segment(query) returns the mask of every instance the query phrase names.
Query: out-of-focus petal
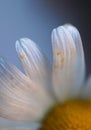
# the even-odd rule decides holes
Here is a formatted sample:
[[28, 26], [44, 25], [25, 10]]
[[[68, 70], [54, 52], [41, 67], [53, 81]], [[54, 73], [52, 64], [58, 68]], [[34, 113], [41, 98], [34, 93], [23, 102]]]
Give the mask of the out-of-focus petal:
[[75, 79], [79, 82], [77, 82], [77, 86], [81, 86], [83, 84], [85, 76], [85, 63], [84, 52], [81, 38], [80, 34], [76, 27], [73, 26], [69, 24], [65, 24], [64, 26], [70, 33], [74, 41], [76, 49], [76, 53], [77, 59], [76, 57], [77, 61], [77, 70], [76, 71], [77, 75], [80, 75], [76, 77], [78, 79]]
[[41, 89], [42, 87], [37, 84], [32, 82], [32, 80], [31, 80], [17, 69], [14, 65], [11, 64], [6, 62], [3, 58], [0, 58], [0, 116], [11, 119], [16, 120], [22, 120], [27, 121], [25, 120], [32, 121], [37, 121], [41, 119], [52, 103], [52, 101], [51, 99], [43, 89]]
[[89, 76], [89, 77], [84, 85], [81, 89], [80, 97], [82, 97], [82, 98], [91, 100], [91, 76]]
[[16, 42], [16, 50], [18, 54], [19, 58], [21, 61], [24, 68], [25, 72], [30, 78], [31, 80], [32, 78], [32, 81], [39, 85], [44, 87], [45, 91], [47, 90], [47, 94], [48, 93], [51, 95], [52, 90], [50, 90], [52, 85], [51, 84], [51, 68], [49, 63], [47, 59], [38, 46], [31, 40], [27, 38], [23, 38], [17, 41]]
[[[79, 58], [80, 51], [83, 52], [83, 49], [80, 44], [82, 44], [81, 41], [76, 45], [76, 39], [80, 40], [79, 39], [79, 35], [77, 35], [75, 30], [76, 29], [73, 29], [74, 33], [74, 37], [73, 36], [69, 30], [64, 26], [61, 26], [56, 29], [53, 30], [52, 35], [52, 39], [53, 57], [53, 80], [54, 88], [57, 98], [61, 101], [63, 101], [69, 98], [77, 96], [80, 88], [81, 87], [84, 75], [83, 71], [84, 67], [83, 68], [84, 64], [83, 59], [84, 55], [85, 54], [81, 53], [81, 57]], [[81, 70], [78, 69], [81, 64], [82, 66]], [[81, 73], [83, 73], [79, 75], [79, 73]], [[77, 36], [75, 37], [76, 34]], [[77, 71], [79, 70], [79, 72]]]
[[0, 118], [0, 130], [38, 130], [40, 128], [40, 124], [36, 123], [25, 122], [13, 121], [2, 118]]

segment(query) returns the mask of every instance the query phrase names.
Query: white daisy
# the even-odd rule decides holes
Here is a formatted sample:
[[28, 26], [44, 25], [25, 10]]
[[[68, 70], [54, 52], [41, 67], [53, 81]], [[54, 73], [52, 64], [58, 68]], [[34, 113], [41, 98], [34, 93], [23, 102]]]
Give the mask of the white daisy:
[[[21, 72], [13, 65], [2, 58], [0, 58], [0, 115], [1, 117], [0, 130], [91, 130], [91, 100], [90, 102], [91, 96], [91, 78], [88, 79], [87, 83], [84, 84], [85, 68], [84, 58], [84, 54], [81, 40], [80, 35], [77, 29], [71, 25], [65, 25], [57, 28], [53, 30], [52, 35], [53, 62], [53, 66], [51, 70], [51, 68], [46, 57], [44, 55], [38, 46], [34, 42], [27, 38], [22, 38], [16, 42], [16, 48], [17, 52], [25, 71], [25, 75]], [[3, 118], [10, 119], [5, 121], [4, 123]], [[32, 128], [31, 123], [35, 124]]]

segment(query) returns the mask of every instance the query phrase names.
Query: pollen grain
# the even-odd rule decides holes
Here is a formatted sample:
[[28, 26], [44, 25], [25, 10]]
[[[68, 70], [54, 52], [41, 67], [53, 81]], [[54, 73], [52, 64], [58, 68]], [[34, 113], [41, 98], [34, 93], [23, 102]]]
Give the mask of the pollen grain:
[[59, 51], [56, 53], [58, 57], [59, 56], [61, 55], [61, 51]]
[[25, 57], [24, 53], [23, 55], [22, 53], [20, 56], [20, 59], [24, 59]]
[[64, 63], [64, 58], [62, 58], [61, 61], [61, 63]]

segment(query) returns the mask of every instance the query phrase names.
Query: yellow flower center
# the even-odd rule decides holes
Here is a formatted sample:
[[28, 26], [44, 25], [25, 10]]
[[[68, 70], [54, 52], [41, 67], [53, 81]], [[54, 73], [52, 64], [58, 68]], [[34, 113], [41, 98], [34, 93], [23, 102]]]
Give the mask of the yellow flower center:
[[43, 122], [43, 124], [40, 130], [91, 130], [91, 102], [86, 100], [77, 100], [79, 99], [75, 100], [68, 101], [62, 104], [57, 105], [55, 108], [53, 108], [51, 112], [50, 111], [46, 118]]

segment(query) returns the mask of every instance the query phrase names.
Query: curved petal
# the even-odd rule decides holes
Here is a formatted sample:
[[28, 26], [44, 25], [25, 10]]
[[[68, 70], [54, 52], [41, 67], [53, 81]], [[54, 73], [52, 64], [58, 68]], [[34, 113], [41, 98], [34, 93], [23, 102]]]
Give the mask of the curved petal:
[[[81, 40], [76, 46], [76, 38], [77, 40], [79, 39], [79, 35], [76, 33], [75, 29], [73, 29], [74, 33], [74, 38], [73, 36], [69, 30], [64, 26], [61, 26], [56, 29], [53, 30], [52, 35], [52, 39], [53, 57], [53, 77], [54, 89], [57, 97], [60, 101], [64, 101], [65, 100], [69, 97], [69, 98], [77, 96], [80, 88], [82, 84], [83, 78], [84, 73], [81, 72], [83, 72], [84, 68], [84, 64], [83, 60], [82, 60], [84, 56], [82, 52], [83, 52], [83, 48], [81, 48]], [[79, 68], [80, 65], [82, 65], [82, 69], [79, 70], [78, 68]], [[80, 73], [83, 73], [81, 74], [80, 75], [82, 77], [79, 77], [79, 74]], [[80, 53], [81, 55], [81, 57], [79, 57], [79, 55]], [[79, 72], [78, 74], [78, 69], [79, 71]], [[79, 51], [79, 54], [78, 53]]]
[[23, 38], [17, 41], [16, 42], [16, 50], [21, 61], [24, 68], [25, 72], [28, 76], [33, 81], [42, 86], [44, 86], [45, 92], [47, 89], [47, 93], [49, 93], [51, 95], [52, 90], [50, 90], [51, 88], [51, 68], [45, 56], [37, 45], [31, 40], [27, 38]]
[[5, 118], [0, 118], [0, 130], [38, 130], [40, 128], [40, 124], [36, 123], [32, 123], [22, 122], [17, 121], [19, 122], [3, 119]]
[[2, 57], [0, 60], [0, 116], [11, 119], [16, 120], [22, 120], [27, 121], [25, 120], [32, 121], [36, 121], [41, 119], [45, 113], [48, 108], [49, 108], [52, 103], [52, 100], [48, 94], [42, 89], [41, 89], [42, 87], [37, 84], [35, 84], [26, 76], [18, 70], [15, 66], [11, 64], [6, 62]]
[[73, 26], [69, 24], [67, 24], [63, 26], [70, 32], [70, 33], [74, 41], [76, 49], [76, 55], [77, 59], [76, 57], [77, 61], [77, 71], [76, 69], [77, 76], [79, 72], [79, 76], [75, 77], [78, 79], [75, 79], [79, 82], [77, 82], [77, 86], [81, 86], [83, 83], [85, 75], [85, 63], [84, 52], [82, 44], [82, 42], [79, 31], [77, 30], [78, 29]]

